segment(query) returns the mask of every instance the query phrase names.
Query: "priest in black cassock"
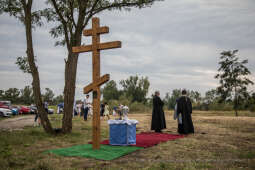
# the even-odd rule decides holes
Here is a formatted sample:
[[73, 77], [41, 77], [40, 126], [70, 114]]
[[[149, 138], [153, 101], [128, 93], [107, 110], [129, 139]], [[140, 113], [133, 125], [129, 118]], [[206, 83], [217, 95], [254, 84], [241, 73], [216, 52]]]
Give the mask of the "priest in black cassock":
[[187, 97], [187, 93], [186, 90], [182, 90], [182, 95], [177, 101], [177, 115], [181, 114], [181, 116], [180, 116], [182, 120], [181, 123], [178, 123], [178, 133], [183, 134], [185, 134], [194, 133], [194, 129], [192, 120], [191, 116], [192, 112], [192, 107], [191, 100]]
[[164, 114], [163, 107], [164, 103], [163, 102], [160, 98], [160, 96], [159, 98], [160, 94], [159, 91], [156, 91], [154, 96], [153, 99], [153, 108], [152, 115], [151, 130], [155, 130], [155, 132], [161, 133], [161, 130], [166, 128], [165, 116]]

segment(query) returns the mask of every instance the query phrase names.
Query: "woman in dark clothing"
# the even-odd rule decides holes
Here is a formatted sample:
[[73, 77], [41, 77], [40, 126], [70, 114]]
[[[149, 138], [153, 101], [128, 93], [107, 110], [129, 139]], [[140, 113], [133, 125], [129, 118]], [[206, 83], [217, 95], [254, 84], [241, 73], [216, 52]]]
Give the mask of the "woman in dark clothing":
[[192, 113], [192, 105], [190, 99], [186, 96], [187, 94], [186, 90], [183, 90], [182, 92], [182, 96], [178, 99], [177, 104], [177, 115], [181, 114], [182, 122], [181, 124], [178, 124], [178, 133], [183, 134], [185, 134], [194, 133], [194, 129], [191, 115]]
[[153, 108], [152, 115], [151, 130], [155, 130], [155, 132], [157, 132], [161, 133], [161, 130], [166, 128], [165, 116], [164, 114], [163, 107], [164, 103], [163, 102], [160, 98], [160, 94], [157, 90], [155, 93], [155, 96], [153, 98]]

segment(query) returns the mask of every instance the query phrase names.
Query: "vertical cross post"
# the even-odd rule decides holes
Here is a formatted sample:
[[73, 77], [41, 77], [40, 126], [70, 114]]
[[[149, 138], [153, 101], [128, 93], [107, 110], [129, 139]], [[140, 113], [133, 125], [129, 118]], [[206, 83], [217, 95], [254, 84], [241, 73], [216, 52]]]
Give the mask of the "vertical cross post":
[[[100, 49], [99, 51], [98, 46], [100, 43], [100, 37], [98, 33], [97, 34], [97, 30], [99, 27], [99, 18], [93, 18], [92, 21], [92, 46], [93, 50], [92, 53], [93, 59], [92, 57], [93, 73], [93, 82], [97, 82], [97, 81], [100, 77]], [[93, 131], [93, 149], [99, 149], [100, 147], [100, 106], [100, 98], [101, 94], [100, 93], [100, 88], [98, 85], [93, 91], [93, 121], [92, 125]]]
[[93, 91], [93, 122], [92, 120], [93, 138], [92, 140], [93, 144], [93, 149], [99, 149], [100, 147], [100, 96], [101, 98], [100, 90], [100, 86], [111, 79], [109, 74], [103, 75], [105, 76], [100, 77], [100, 50], [110, 49], [115, 48], [120, 48], [121, 46], [121, 42], [119, 41], [108, 42], [104, 43], [100, 43], [100, 34], [108, 33], [109, 32], [109, 28], [105, 26], [106, 27], [100, 27], [99, 18], [93, 18], [92, 21], [92, 29], [84, 30], [83, 35], [86, 36], [92, 36], [92, 45], [87, 45], [83, 46], [73, 47], [72, 50], [75, 53], [88, 52], [92, 51], [92, 63], [93, 67], [92, 80], [93, 82], [84, 88], [84, 94], [86, 94], [92, 91]]

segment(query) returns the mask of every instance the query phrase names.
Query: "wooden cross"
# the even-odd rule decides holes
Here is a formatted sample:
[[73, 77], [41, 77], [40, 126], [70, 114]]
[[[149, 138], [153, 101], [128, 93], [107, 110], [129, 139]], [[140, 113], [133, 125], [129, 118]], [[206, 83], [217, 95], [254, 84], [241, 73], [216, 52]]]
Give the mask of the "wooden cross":
[[121, 42], [119, 41], [108, 42], [104, 43], [100, 43], [100, 34], [110, 33], [109, 32], [109, 27], [105, 26], [104, 27], [100, 27], [99, 18], [93, 18], [92, 21], [92, 29], [84, 30], [83, 33], [84, 36], [92, 36], [92, 45], [88, 45], [76, 47], [73, 47], [72, 50], [75, 53], [88, 52], [92, 51], [92, 53], [93, 59], [92, 57], [93, 71], [92, 75], [93, 79], [93, 82], [84, 88], [84, 94], [86, 94], [92, 91], [93, 91], [93, 120], [92, 124], [93, 130], [93, 149], [99, 149], [100, 147], [100, 95], [101, 97], [100, 90], [100, 86], [110, 80], [110, 76], [109, 74], [103, 75], [105, 76], [100, 77], [100, 50], [110, 49], [115, 48], [121, 48]]

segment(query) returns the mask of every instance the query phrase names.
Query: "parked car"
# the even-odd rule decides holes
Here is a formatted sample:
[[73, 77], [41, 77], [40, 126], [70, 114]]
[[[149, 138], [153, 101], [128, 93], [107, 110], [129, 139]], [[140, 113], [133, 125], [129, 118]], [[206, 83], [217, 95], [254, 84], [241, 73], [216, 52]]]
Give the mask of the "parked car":
[[30, 113], [33, 114], [37, 114], [38, 110], [36, 106], [35, 105], [31, 105], [30, 108]]
[[10, 109], [8, 108], [10, 108], [10, 102], [8, 101], [0, 101], [0, 108]]
[[29, 114], [30, 112], [30, 108], [29, 107], [21, 106], [20, 106], [19, 110], [19, 114]]
[[0, 117], [8, 117], [12, 115], [12, 111], [9, 109], [4, 108], [0, 108]]
[[19, 113], [19, 108], [14, 106], [12, 106], [11, 111], [12, 111], [12, 115], [18, 115]]

